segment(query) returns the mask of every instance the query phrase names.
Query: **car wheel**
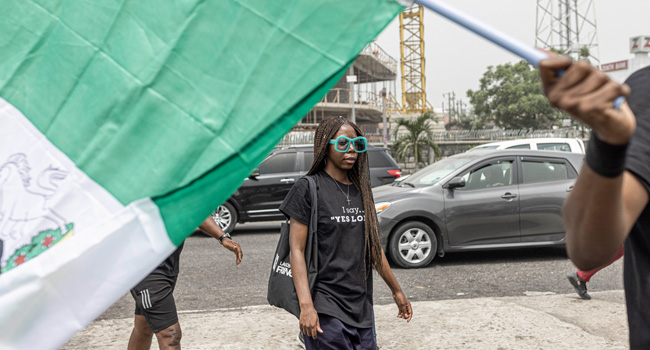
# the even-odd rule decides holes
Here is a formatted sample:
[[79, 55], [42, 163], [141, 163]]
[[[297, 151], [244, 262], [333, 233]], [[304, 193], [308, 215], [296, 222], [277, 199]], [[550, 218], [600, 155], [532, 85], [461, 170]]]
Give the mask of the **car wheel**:
[[213, 219], [219, 226], [224, 232], [228, 233], [232, 232], [237, 222], [238, 217], [235, 209], [233, 205], [227, 202], [225, 202], [216, 209], [212, 214]]
[[438, 241], [434, 232], [428, 225], [418, 221], [409, 221], [398, 226], [394, 231], [389, 242], [389, 251], [393, 262], [403, 268], [417, 268], [427, 266], [434, 258], [437, 252]]

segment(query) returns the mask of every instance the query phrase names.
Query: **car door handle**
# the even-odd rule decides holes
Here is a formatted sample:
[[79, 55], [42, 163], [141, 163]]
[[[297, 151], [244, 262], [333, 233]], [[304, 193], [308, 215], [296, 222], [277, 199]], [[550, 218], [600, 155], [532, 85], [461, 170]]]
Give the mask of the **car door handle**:
[[295, 181], [295, 179], [293, 178], [286, 178], [279, 180], [283, 183], [294, 183]]
[[567, 188], [566, 192], [571, 192], [571, 190], [575, 187], [573, 186], [569, 186], [571, 187]]
[[516, 194], [512, 194], [508, 192], [503, 195], [500, 197], [507, 200], [511, 200], [517, 197], [517, 195]]

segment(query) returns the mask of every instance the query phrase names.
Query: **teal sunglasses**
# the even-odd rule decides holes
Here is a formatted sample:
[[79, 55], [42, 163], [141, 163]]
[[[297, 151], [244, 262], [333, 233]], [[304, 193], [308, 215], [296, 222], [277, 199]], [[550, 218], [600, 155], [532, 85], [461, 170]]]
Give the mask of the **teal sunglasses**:
[[335, 139], [332, 139], [328, 142], [331, 144], [335, 144], [336, 151], [341, 152], [348, 152], [351, 144], [356, 153], [362, 153], [367, 151], [367, 138], [360, 136], [353, 139], [349, 138], [345, 136], [340, 136]]

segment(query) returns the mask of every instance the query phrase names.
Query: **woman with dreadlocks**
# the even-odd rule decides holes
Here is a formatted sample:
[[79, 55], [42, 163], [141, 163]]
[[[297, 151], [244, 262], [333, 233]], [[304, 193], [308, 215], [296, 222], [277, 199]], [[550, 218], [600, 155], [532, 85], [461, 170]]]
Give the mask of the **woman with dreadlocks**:
[[[317, 128], [314, 141], [314, 160], [308, 174], [316, 180], [318, 203], [311, 203], [311, 196], [307, 179], [303, 178], [297, 181], [279, 208], [290, 220], [290, 257], [292, 274], [300, 306], [300, 330], [304, 336], [306, 349], [376, 349], [373, 333], [372, 265], [386, 282], [399, 309], [398, 317], [410, 321], [412, 314], [411, 306], [390, 268], [380, 244], [378, 225], [370, 183], [366, 140], [358, 126], [343, 117], [325, 119]], [[312, 204], [318, 206], [318, 270], [317, 279], [312, 293], [309, 288], [304, 255]]]

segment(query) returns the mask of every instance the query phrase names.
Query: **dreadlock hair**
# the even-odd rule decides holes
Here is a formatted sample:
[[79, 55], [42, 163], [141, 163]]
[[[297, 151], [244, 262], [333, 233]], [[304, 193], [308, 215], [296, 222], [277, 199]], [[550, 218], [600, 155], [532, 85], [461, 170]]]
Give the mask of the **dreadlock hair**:
[[[361, 193], [365, 215], [365, 228], [364, 261], [370, 254], [372, 262], [376, 270], [380, 271], [382, 266], [382, 250], [380, 242], [378, 227], [378, 221], [374, 204], [370, 182], [368, 158], [367, 151], [359, 154], [357, 160], [351, 169], [347, 173], [348, 177], [360, 193]], [[311, 168], [306, 175], [313, 175], [325, 168], [325, 163], [329, 149], [329, 140], [333, 138], [342, 125], [346, 124], [352, 127], [356, 132], [358, 136], [363, 136], [363, 133], [357, 125], [343, 117], [331, 117], [323, 120], [319, 125], [316, 130], [314, 138], [314, 159]], [[370, 274], [369, 270], [365, 270], [367, 265], [367, 260], [364, 266], [366, 277]]]

